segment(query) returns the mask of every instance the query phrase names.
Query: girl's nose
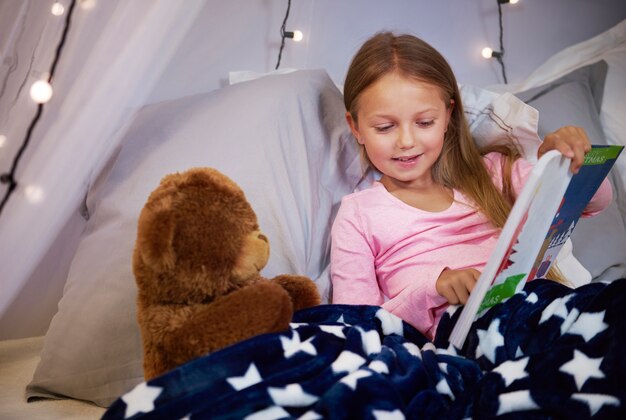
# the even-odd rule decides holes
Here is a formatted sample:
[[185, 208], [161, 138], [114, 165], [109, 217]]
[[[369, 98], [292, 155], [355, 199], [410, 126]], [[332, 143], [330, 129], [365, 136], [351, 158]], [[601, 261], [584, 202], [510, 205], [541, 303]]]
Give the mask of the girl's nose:
[[410, 131], [411, 130], [401, 130], [397, 142], [398, 147], [402, 149], [408, 149], [414, 146], [416, 142], [413, 135]]

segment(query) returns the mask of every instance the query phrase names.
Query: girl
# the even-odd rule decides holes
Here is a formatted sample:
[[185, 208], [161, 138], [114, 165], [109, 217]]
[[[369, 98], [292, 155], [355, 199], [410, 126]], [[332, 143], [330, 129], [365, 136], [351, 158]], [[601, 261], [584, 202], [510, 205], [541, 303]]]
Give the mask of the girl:
[[[344, 89], [346, 119], [367, 161], [383, 175], [371, 188], [344, 197], [332, 228], [331, 275], [334, 303], [379, 305], [402, 318], [432, 339], [439, 319], [449, 304], [464, 304], [495, 244], [516, 196], [529, 174], [532, 165], [522, 159], [514, 144], [499, 145], [479, 151], [468, 129], [456, 80], [448, 63], [434, 48], [414, 36], [379, 33], [364, 43], [353, 59], [347, 74]], [[572, 159], [571, 170], [576, 173], [591, 145], [582, 128], [564, 127], [545, 137], [537, 156], [555, 148]], [[584, 212], [590, 215], [608, 206], [612, 196], [609, 182], [605, 181]]]

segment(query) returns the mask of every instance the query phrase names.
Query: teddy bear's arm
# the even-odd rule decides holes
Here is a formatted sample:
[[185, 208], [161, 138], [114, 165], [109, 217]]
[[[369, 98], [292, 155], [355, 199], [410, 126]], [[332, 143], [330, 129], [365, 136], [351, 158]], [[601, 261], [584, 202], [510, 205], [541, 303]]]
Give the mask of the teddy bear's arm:
[[290, 295], [293, 305], [294, 311], [310, 307], [319, 305], [321, 302], [319, 291], [314, 282], [308, 277], [296, 275], [280, 275], [271, 279], [285, 289]]
[[175, 365], [181, 364], [191, 359], [235, 343], [259, 334], [287, 330], [293, 313], [290, 296], [282, 287], [269, 281], [261, 281], [223, 296], [210, 303], [175, 307], [160, 307], [158, 320], [154, 318], [149, 328], [153, 337], [159, 337], [157, 344]]

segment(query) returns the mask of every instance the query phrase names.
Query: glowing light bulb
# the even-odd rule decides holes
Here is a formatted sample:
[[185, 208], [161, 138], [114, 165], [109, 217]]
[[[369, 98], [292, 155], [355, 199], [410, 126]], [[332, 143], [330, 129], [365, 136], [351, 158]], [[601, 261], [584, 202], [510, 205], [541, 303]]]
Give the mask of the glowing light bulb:
[[30, 91], [31, 98], [37, 103], [44, 103], [48, 102], [51, 98], [53, 94], [53, 90], [51, 86], [47, 81], [43, 80], [38, 80], [31, 86]]
[[487, 47], [486, 47], [482, 49], [481, 55], [485, 58], [491, 58], [493, 55], [493, 51], [491, 48]]
[[298, 42], [302, 40], [303, 38], [303, 33], [300, 31], [299, 30], [295, 30], [294, 32], [293, 39], [296, 42]]
[[63, 14], [65, 10], [64, 6], [59, 2], [55, 2], [52, 6], [51, 11], [52, 14], [56, 16], [59, 16]]
[[0, 135], [0, 148], [4, 147], [5, 143], [6, 145], [7, 137], [5, 135]]
[[30, 203], [35, 204], [40, 203], [44, 198], [44, 194], [43, 189], [37, 186], [32, 185], [28, 185], [25, 189], [24, 191], [26, 198]]
[[519, 0], [510, 0], [510, 4], [514, 4], [518, 3]]

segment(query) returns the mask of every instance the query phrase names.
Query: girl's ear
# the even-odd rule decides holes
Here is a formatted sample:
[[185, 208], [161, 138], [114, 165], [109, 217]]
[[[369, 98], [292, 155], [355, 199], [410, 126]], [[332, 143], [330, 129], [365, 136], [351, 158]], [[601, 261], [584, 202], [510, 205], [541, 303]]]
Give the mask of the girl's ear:
[[354, 120], [350, 112], [346, 112], [345, 117], [348, 124], [354, 136], [357, 140], [359, 144], [363, 144], [361, 140], [360, 135], [358, 129], [358, 125]]

